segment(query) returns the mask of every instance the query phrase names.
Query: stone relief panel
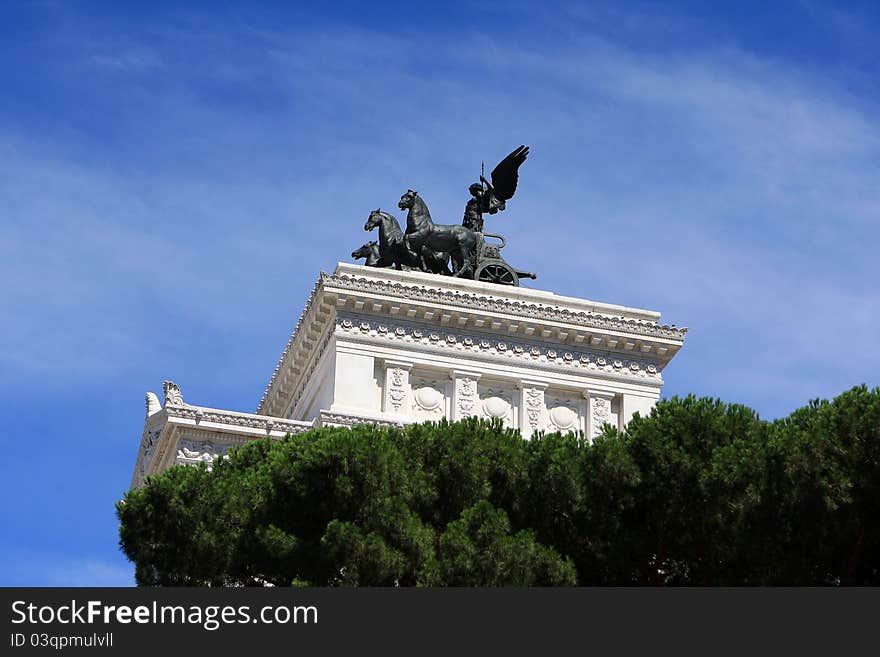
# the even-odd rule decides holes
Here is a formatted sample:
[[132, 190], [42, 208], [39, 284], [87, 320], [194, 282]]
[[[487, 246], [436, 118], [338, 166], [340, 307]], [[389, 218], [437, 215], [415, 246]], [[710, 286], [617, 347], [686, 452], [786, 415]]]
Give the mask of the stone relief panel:
[[455, 390], [455, 405], [453, 419], [460, 419], [474, 415], [479, 415], [477, 377], [469, 376], [464, 376], [456, 377], [454, 382]]
[[547, 431], [574, 432], [585, 430], [584, 420], [586, 416], [586, 399], [581, 395], [577, 395], [563, 391], [553, 391], [547, 390], [545, 394], [545, 403], [547, 411]]
[[410, 383], [409, 378], [409, 368], [396, 364], [389, 364], [386, 369], [385, 380], [385, 397], [384, 410], [389, 413], [400, 414], [407, 414], [409, 411]]
[[205, 463], [209, 470], [218, 458], [223, 458], [232, 445], [220, 445], [207, 441], [196, 441], [188, 439], [182, 439], [178, 441], [177, 451], [174, 463], [192, 465], [200, 463]]
[[604, 425], [610, 421], [610, 400], [602, 398], [597, 398], [593, 400], [592, 425], [592, 434], [594, 437], [600, 434]]
[[449, 390], [450, 381], [422, 374], [412, 374], [411, 381], [412, 398], [410, 409], [412, 416], [422, 421], [427, 420], [436, 421], [448, 416]]
[[615, 427], [619, 427], [619, 405], [616, 401], [614, 395], [598, 393], [591, 393], [589, 399], [590, 410], [589, 414], [590, 432], [590, 439], [592, 440], [602, 433], [605, 423]]
[[532, 385], [524, 383], [521, 390], [521, 394], [523, 411], [523, 423], [522, 432], [524, 436], [528, 437], [532, 433], [543, 430], [546, 424], [545, 388], [541, 386]]
[[515, 402], [516, 396], [516, 391], [512, 386], [491, 382], [487, 382], [485, 386], [480, 392], [479, 414], [483, 417], [500, 419], [505, 426], [513, 428], [517, 427], [516, 416], [517, 406]]

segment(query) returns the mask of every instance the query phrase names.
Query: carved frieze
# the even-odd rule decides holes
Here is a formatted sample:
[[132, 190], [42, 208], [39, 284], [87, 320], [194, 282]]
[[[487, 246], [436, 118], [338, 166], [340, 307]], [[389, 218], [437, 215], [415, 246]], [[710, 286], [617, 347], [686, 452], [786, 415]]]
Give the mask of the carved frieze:
[[650, 380], [660, 380], [659, 369], [653, 361], [630, 360], [588, 350], [569, 348], [564, 349], [550, 348], [540, 343], [486, 337], [481, 338], [455, 331], [426, 330], [419, 326], [384, 321], [364, 320], [355, 323], [347, 319], [341, 319], [337, 325], [337, 331], [354, 336], [375, 338], [425, 347], [499, 358], [517, 359], [527, 363], [536, 363], [568, 369], [600, 372], [614, 376]]
[[405, 424], [401, 421], [392, 421], [379, 418], [367, 418], [350, 414], [329, 412], [325, 411], [320, 414], [320, 426], [354, 426], [359, 424], [368, 423], [378, 426], [387, 427], [401, 427]]
[[187, 406], [173, 409], [166, 408], [169, 417], [175, 417], [195, 420], [197, 423], [206, 422], [243, 427], [262, 430], [266, 432], [275, 431], [282, 431], [286, 433], [296, 434], [311, 428], [310, 424], [298, 421], [287, 420], [279, 418], [219, 411], [197, 407]]
[[216, 445], [210, 442], [195, 441], [181, 438], [178, 442], [175, 464], [183, 464], [192, 465], [200, 463], [205, 463], [209, 469], [218, 458], [224, 457], [231, 446], [229, 445]]

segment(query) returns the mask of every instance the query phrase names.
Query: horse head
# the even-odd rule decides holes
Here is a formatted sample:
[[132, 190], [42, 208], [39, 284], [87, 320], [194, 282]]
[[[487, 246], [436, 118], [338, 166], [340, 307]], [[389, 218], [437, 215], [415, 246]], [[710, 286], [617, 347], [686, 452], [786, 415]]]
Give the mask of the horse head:
[[418, 196], [418, 192], [413, 190], [409, 189], [406, 193], [401, 196], [398, 206], [401, 210], [405, 210], [413, 207], [415, 200]]
[[372, 253], [377, 249], [377, 242], [373, 241], [370, 241], [351, 253], [351, 257], [356, 260], [362, 258], [369, 258]]
[[382, 222], [384, 213], [378, 208], [371, 212], [365, 224], [364, 229], [366, 231], [371, 231], [375, 228], [380, 226]]

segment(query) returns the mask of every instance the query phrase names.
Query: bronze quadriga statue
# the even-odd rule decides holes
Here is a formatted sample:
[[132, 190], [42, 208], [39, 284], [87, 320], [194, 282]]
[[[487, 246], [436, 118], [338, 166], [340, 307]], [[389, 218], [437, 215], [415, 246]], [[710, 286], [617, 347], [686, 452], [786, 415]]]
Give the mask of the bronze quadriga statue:
[[[407, 212], [405, 233], [393, 215], [380, 209], [371, 212], [364, 227], [367, 232], [379, 228], [379, 242], [369, 242], [352, 253], [353, 259], [366, 258], [367, 266], [386, 267], [470, 278], [496, 284], [518, 286], [521, 278], [536, 278], [535, 274], [514, 269], [499, 255], [507, 240], [501, 235], [483, 232], [483, 213], [494, 214], [506, 208], [506, 201], [513, 197], [517, 187], [519, 166], [526, 160], [529, 148], [521, 145], [500, 162], [491, 173], [491, 183], [481, 174], [480, 181], [469, 186], [471, 196], [466, 205], [462, 225], [434, 224], [425, 202], [415, 190], [409, 190], [401, 196], [398, 207]], [[486, 242], [487, 237], [497, 239], [500, 243]]]

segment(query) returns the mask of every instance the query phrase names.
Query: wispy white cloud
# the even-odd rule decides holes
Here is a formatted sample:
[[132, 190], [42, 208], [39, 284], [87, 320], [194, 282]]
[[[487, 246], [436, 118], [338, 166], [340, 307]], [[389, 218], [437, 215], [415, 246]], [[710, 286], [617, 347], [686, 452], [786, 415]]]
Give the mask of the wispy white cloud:
[[106, 69], [114, 72], [125, 73], [139, 73], [150, 69], [161, 68], [163, 64], [161, 58], [153, 51], [145, 47], [128, 48], [124, 43], [116, 47], [107, 47], [103, 51], [92, 54], [90, 58], [91, 64], [100, 69]]

